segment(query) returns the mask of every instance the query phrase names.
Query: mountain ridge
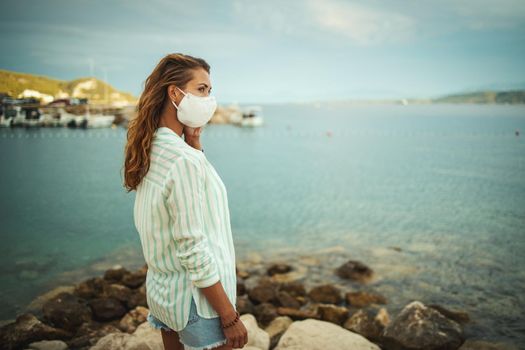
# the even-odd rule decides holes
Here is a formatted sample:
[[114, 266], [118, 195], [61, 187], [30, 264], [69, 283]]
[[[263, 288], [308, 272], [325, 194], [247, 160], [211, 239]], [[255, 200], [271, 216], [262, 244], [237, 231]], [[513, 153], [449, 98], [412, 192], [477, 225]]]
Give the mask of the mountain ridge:
[[126, 92], [121, 92], [109, 84], [99, 79], [92, 77], [83, 77], [71, 80], [62, 80], [46, 76], [0, 69], [0, 93], [6, 93], [15, 98], [34, 97], [39, 99], [46, 103], [50, 102], [55, 99], [66, 98], [88, 98], [91, 104], [129, 105], [137, 102], [137, 98], [130, 93]]
[[[18, 72], [0, 69], [0, 93], [7, 93], [14, 97], [36, 97], [47, 103], [54, 99], [71, 97], [80, 98], [88, 98], [91, 104], [131, 105], [137, 103], [137, 98], [130, 93], [119, 91], [102, 80], [92, 77], [82, 77], [68, 81], [56, 79], [48, 76]], [[371, 103], [391, 102], [422, 103], [465, 103], [488, 104], [525, 104], [525, 89], [519, 89], [496, 90], [474, 90], [452, 93], [438, 97], [420, 98], [376, 99], [345, 99], [322, 102], [335, 103], [344, 103], [350, 101], [359, 101]]]

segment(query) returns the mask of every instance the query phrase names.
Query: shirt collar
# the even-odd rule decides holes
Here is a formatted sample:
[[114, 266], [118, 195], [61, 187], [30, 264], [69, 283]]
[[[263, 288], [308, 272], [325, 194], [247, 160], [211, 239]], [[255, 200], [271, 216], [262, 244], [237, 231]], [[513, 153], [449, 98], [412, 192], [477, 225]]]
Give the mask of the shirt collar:
[[171, 128], [162, 126], [160, 128], [159, 126], [155, 132], [155, 135], [164, 135], [181, 141], [185, 143], [185, 142], [181, 136], [180, 136], [174, 131]]
[[200, 151], [187, 144], [185, 140], [175, 132], [171, 129], [167, 127], [158, 127], [154, 134], [154, 138], [158, 138], [162, 139], [167, 138], [171, 140], [176, 140], [181, 146], [182, 147], [191, 151], [192, 152], [196, 152], [200, 155], [201, 155], [205, 158], [206, 158], [203, 152]]

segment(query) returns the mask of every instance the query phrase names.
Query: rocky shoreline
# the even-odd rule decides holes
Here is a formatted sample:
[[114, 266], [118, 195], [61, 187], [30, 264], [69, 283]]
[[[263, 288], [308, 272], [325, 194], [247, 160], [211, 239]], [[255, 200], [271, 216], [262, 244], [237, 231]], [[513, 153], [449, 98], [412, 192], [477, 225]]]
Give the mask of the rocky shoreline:
[[[479, 339], [466, 339], [463, 327], [471, 320], [466, 312], [449, 309], [445, 306], [425, 303], [419, 300], [410, 301], [395, 316], [387, 312], [388, 296], [358, 288], [343, 287], [339, 284], [308, 281], [309, 267], [320, 263], [314, 257], [303, 259], [303, 263], [283, 259], [267, 261], [259, 257], [244, 260], [237, 263], [237, 308], [249, 333], [249, 343], [243, 348], [248, 350], [325, 349], [352, 349], [421, 350], [518, 349], [513, 346], [501, 343], [492, 343]], [[89, 278], [73, 286], [60, 286], [34, 300], [27, 312], [20, 315], [12, 322], [0, 328], [0, 349], [69, 349], [73, 350], [132, 349], [163, 349], [160, 332], [150, 327], [146, 320], [148, 314], [145, 284], [147, 265], [133, 272], [119, 265], [106, 270], [103, 276]], [[375, 277], [373, 270], [361, 261], [349, 259], [341, 265], [332, 267], [332, 273], [343, 281], [349, 281], [356, 285], [365, 285]]]

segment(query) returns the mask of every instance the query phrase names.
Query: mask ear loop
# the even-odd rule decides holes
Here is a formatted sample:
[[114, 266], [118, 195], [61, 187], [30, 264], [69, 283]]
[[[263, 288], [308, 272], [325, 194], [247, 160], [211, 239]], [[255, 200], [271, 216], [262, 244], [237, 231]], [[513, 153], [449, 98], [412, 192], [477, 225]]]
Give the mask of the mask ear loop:
[[179, 88], [178, 87], [176, 88], [186, 96], [187, 94]]
[[[171, 100], [173, 101], [171, 101], [173, 105], [174, 105], [178, 112], [179, 107], [178, 109], [178, 107], [175, 102], [176, 101]], [[178, 87], [176, 88], [180, 91], [186, 96], [186, 93], [179, 88]]]
[[178, 112], [178, 107], [175, 102], [176, 101], [171, 100], [173, 101], [171, 101], [174, 106]]

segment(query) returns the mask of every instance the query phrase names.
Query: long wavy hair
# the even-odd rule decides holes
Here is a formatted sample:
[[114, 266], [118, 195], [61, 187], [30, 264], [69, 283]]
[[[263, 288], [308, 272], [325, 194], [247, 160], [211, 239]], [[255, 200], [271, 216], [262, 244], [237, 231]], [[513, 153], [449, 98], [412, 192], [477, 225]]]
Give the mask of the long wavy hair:
[[169, 85], [173, 84], [183, 89], [192, 78], [194, 69], [203, 68], [210, 74], [210, 66], [205, 60], [180, 53], [173, 53], [163, 57], [145, 81], [144, 88], [136, 108], [136, 116], [128, 123], [127, 142], [125, 147], [124, 178], [124, 186], [128, 192], [135, 190], [149, 170], [150, 164], [150, 151], [154, 133], [158, 127], [162, 110], [168, 95], [167, 89]]

